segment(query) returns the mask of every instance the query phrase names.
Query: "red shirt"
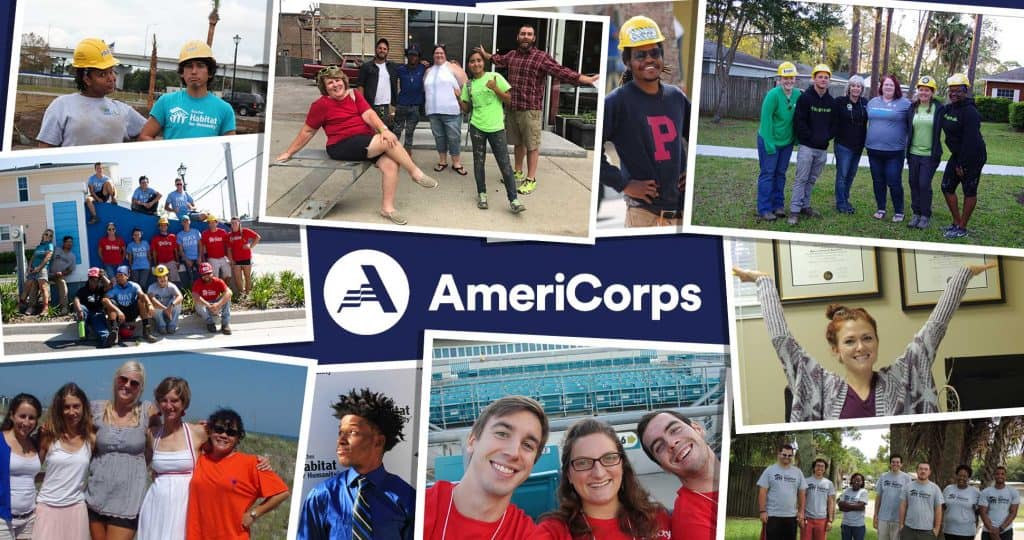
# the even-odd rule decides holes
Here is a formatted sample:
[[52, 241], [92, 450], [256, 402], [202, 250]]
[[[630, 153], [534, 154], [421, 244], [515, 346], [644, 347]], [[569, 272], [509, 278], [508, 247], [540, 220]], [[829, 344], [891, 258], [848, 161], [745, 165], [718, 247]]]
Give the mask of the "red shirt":
[[155, 252], [156, 258], [156, 262], [160, 264], [172, 261], [176, 261], [177, 257], [176, 255], [177, 247], [176, 236], [170, 233], [165, 236], [158, 234], [151, 239], [151, 249]]
[[201, 243], [205, 249], [207, 259], [225, 257], [229, 238], [228, 232], [218, 227], [213, 231], [207, 230], [202, 232], [201, 237]]
[[193, 294], [198, 296], [210, 303], [216, 302], [224, 292], [228, 290], [228, 287], [224, 281], [218, 277], [213, 276], [208, 284], [201, 278], [195, 280], [192, 286], [192, 290]]
[[237, 232], [229, 232], [229, 239], [230, 245], [232, 252], [232, 257], [234, 261], [239, 261], [250, 260], [252, 255], [248, 244], [249, 240], [255, 240], [260, 236], [254, 231], [247, 228], [242, 228]]
[[216, 461], [203, 454], [198, 458], [189, 487], [186, 538], [190, 540], [246, 540], [250, 538], [249, 532], [242, 528], [242, 519], [257, 499], [270, 497], [286, 491], [288, 487], [274, 471], [257, 471], [257, 456], [236, 452]]
[[[634, 537], [622, 532], [617, 519], [598, 519], [587, 517], [587, 521], [591, 528], [592, 534], [587, 536], [600, 540], [634, 540]], [[556, 519], [546, 519], [540, 523], [538, 530], [531, 538], [531, 540], [573, 540], [565, 523]], [[670, 519], [667, 512], [661, 510], [656, 516], [658, 527], [650, 538], [655, 539], [669, 539], [673, 537], [670, 527]]]
[[98, 244], [101, 255], [101, 259], [104, 265], [119, 265], [123, 262], [124, 258], [123, 254], [126, 247], [125, 241], [119, 237], [112, 240], [105, 236], [100, 239]]
[[672, 516], [672, 539], [677, 540], [715, 540], [718, 506], [718, 491], [697, 493], [683, 486], [678, 490]]
[[426, 491], [425, 502], [424, 540], [438, 540], [479, 539], [510, 540], [519, 540], [528, 538], [536, 532], [536, 526], [528, 515], [514, 505], [509, 505], [502, 519], [492, 523], [484, 522], [461, 516], [452, 501], [454, 484], [446, 481], [439, 481]]
[[313, 102], [310, 107], [305, 122], [308, 127], [315, 129], [323, 128], [327, 136], [327, 147], [340, 141], [356, 135], [374, 135], [374, 130], [363, 119], [361, 115], [371, 108], [361, 93], [354, 92], [355, 100], [348, 98], [337, 100], [324, 96]]

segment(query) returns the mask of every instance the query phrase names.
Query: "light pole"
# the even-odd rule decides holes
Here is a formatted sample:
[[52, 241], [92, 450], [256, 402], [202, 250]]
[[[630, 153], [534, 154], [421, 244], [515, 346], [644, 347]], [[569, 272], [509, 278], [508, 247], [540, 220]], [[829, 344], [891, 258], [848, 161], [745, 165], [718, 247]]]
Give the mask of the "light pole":
[[183, 186], [183, 190], [187, 191], [187, 184], [185, 181], [185, 175], [187, 171], [187, 168], [182, 162], [177, 169], [177, 174], [182, 180]]
[[232, 82], [232, 86], [231, 101], [234, 102], [235, 94], [235, 80], [237, 69], [237, 58], [238, 46], [242, 38], [237, 34], [233, 38], [235, 46], [233, 68]]

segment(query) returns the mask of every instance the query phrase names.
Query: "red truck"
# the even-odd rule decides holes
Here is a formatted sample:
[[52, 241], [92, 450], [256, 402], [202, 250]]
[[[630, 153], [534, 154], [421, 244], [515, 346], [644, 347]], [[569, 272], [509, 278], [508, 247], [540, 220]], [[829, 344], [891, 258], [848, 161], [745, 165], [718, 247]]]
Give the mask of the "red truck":
[[303, 64], [302, 77], [308, 79], [315, 80], [320, 70], [331, 65], [341, 65], [343, 71], [349, 78], [354, 83], [358, 78], [359, 67], [363, 64], [361, 60], [345, 57], [342, 64], [321, 64], [315, 63], [307, 64]]

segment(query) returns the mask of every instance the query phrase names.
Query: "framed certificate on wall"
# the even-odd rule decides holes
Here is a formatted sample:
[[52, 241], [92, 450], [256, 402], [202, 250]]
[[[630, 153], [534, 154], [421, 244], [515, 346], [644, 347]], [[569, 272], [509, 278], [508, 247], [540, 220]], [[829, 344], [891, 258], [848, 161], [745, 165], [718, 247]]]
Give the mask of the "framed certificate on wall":
[[947, 280], [965, 265], [983, 265], [995, 262], [996, 266], [972, 278], [962, 301], [962, 305], [974, 304], [1005, 303], [1005, 292], [1003, 284], [1001, 257], [993, 255], [983, 255], [935, 252], [898, 249], [898, 257], [902, 307], [904, 311], [922, 309], [930, 309], [936, 305], [946, 285]]
[[783, 303], [808, 302], [832, 298], [853, 298], [876, 297], [881, 295], [881, 284], [878, 262], [878, 250], [874, 247], [799, 243], [787, 241], [774, 241], [775, 279]]

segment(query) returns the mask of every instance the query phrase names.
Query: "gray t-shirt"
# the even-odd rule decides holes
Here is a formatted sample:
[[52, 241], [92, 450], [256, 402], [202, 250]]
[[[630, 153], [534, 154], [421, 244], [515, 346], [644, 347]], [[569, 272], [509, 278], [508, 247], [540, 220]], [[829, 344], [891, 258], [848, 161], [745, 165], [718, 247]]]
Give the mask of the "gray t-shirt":
[[813, 476], [810, 476], [805, 479], [806, 490], [805, 517], [812, 519], [822, 519], [828, 517], [828, 497], [833, 497], [837, 494], [834, 484], [828, 479], [823, 477], [820, 480]]
[[782, 467], [777, 463], [764, 470], [757, 483], [759, 487], [768, 488], [766, 508], [769, 517], [795, 517], [797, 513], [797, 499], [799, 491], [806, 489], [805, 479], [800, 469], [794, 466]]
[[147, 294], [153, 297], [166, 307], [169, 307], [180, 293], [178, 287], [172, 282], [168, 281], [167, 287], [160, 287], [156, 281], [148, 286]]
[[[1016, 489], [1005, 486], [1001, 489], [997, 489], [993, 486], [990, 486], [981, 491], [978, 505], [988, 507], [988, 516], [991, 523], [995, 526], [999, 526], [1007, 517], [1009, 513], [1010, 506], [1021, 503], [1019, 493]], [[1013, 527], [1011, 523], [1010, 527], [1001, 530], [1001, 532], [1008, 530]]]
[[954, 483], [944, 488], [943, 495], [946, 506], [943, 515], [943, 529], [947, 534], [974, 537], [978, 528], [974, 507], [978, 504], [980, 492], [975, 486], [968, 486], [963, 489], [958, 488]]
[[139, 135], [146, 119], [131, 107], [122, 102], [105, 97], [100, 98], [86, 97], [79, 93], [62, 95], [53, 100], [45, 111], [37, 139], [52, 146], [71, 146], [120, 143]]
[[[846, 488], [837, 500], [850, 503], [861, 502], [867, 504], [869, 501], [869, 495], [867, 490], [862, 488], [856, 491], [851, 488]], [[853, 511], [843, 512], [842, 521], [842, 525], [854, 527], [865, 526], [865, 510], [859, 511]]]
[[910, 114], [911, 102], [903, 97], [886, 102], [880, 95], [869, 101], [867, 105], [868, 121], [865, 146], [870, 150], [904, 152], [909, 134], [907, 119]]
[[55, 250], [50, 264], [49, 271], [52, 274], [57, 272], [61, 272], [66, 276], [74, 272], [77, 262], [74, 252], [65, 252], [62, 247]]
[[913, 481], [913, 478], [908, 474], [901, 471], [895, 474], [891, 471], [882, 475], [876, 484], [876, 490], [877, 496], [875, 504], [878, 505], [877, 515], [880, 521], [898, 522], [901, 493], [904, 486]]
[[935, 508], [942, 504], [944, 500], [940, 488], [930, 480], [923, 483], [914, 480], [904, 487], [902, 493], [902, 500], [906, 500], [907, 506], [906, 515], [904, 523], [906, 527], [917, 530], [930, 530], [934, 529]]

